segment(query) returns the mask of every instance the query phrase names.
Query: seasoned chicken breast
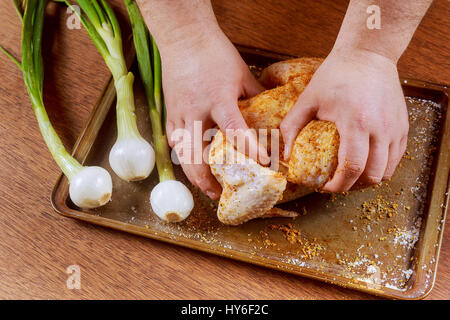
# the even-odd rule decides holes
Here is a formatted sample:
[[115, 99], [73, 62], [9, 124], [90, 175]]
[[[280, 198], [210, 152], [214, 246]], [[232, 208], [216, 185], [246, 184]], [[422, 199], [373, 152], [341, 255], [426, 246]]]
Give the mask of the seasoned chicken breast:
[[[281, 165], [277, 172], [261, 165], [242, 154], [227, 142], [223, 134], [219, 131], [212, 141], [209, 157], [209, 162], [213, 173], [223, 188], [218, 210], [218, 217], [223, 223], [236, 225], [257, 217], [270, 216], [271, 210], [276, 203], [291, 201], [322, 187], [333, 175], [337, 165], [337, 152], [339, 145], [339, 135], [334, 124], [330, 122], [314, 120], [301, 130], [295, 141], [288, 164], [280, 161]], [[279, 129], [282, 120], [293, 106], [320, 64], [322, 60], [315, 58], [301, 58], [276, 63], [263, 70], [260, 80], [266, 87], [273, 87], [273, 89], [267, 90], [250, 99], [239, 101], [239, 108], [249, 127], [256, 129]], [[282, 159], [283, 149], [283, 141], [279, 136], [279, 159]], [[293, 214], [277, 209], [277, 215], [293, 216]], [[228, 156], [247, 161], [242, 163], [232, 162]], [[267, 144], [270, 153], [271, 140]]]

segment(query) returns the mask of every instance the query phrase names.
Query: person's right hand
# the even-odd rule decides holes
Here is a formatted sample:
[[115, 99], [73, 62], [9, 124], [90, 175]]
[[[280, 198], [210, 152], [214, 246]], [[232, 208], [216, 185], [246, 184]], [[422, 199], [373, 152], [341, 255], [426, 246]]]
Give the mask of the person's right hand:
[[[226, 134], [226, 129], [240, 130], [249, 134], [248, 128], [238, 108], [237, 102], [240, 97], [249, 97], [257, 94], [263, 89], [253, 76], [235, 48], [219, 27], [211, 25], [207, 28], [184, 34], [174, 41], [163, 45], [159, 45], [162, 62], [162, 74], [164, 94], [167, 111], [167, 122], [166, 127], [169, 144], [177, 153], [184, 171], [189, 180], [211, 198], [216, 199], [220, 197], [221, 187], [211, 173], [209, 165], [204, 161], [203, 152], [208, 142], [203, 142], [200, 150], [193, 141], [194, 133], [194, 121], [202, 121], [202, 133], [216, 124]], [[250, 155], [258, 155], [259, 159], [267, 160], [267, 152], [257, 141], [256, 136], [246, 134], [248, 146], [246, 153]], [[184, 129], [190, 133], [191, 139], [181, 143], [174, 138], [173, 133], [177, 129]], [[202, 164], [185, 163], [181, 158], [193, 160], [195, 152], [201, 152]]]
[[348, 49], [348, 50], [333, 50], [318, 69], [294, 106], [283, 120], [280, 127], [285, 144], [285, 159], [289, 158], [290, 151], [299, 131], [313, 118], [334, 122], [340, 134], [340, 142], [337, 168], [333, 178], [324, 185], [322, 191], [335, 192], [349, 191], [352, 187], [358, 188], [376, 184], [391, 178], [406, 149], [408, 130], [408, 113], [395, 62], [381, 55], [365, 50]]

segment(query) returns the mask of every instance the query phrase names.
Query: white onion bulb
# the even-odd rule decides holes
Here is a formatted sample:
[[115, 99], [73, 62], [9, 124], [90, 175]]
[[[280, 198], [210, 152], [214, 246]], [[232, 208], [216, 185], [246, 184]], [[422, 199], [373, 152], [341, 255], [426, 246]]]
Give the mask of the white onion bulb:
[[70, 179], [69, 194], [71, 199], [74, 204], [81, 208], [93, 208], [101, 206], [107, 203], [111, 199], [112, 189], [112, 180], [110, 174], [103, 168], [95, 166], [88, 167], [84, 167]]
[[155, 162], [155, 153], [152, 147], [148, 142], [141, 138], [121, 138], [123, 139], [118, 139], [110, 151], [109, 158], [110, 165], [114, 172], [122, 179], [128, 181], [135, 181], [142, 180], [148, 177], [154, 168]]
[[158, 216], [160, 218], [168, 222], [178, 222], [187, 218], [194, 207], [194, 202], [193, 197], [189, 189], [185, 185], [178, 181], [174, 180], [167, 180], [161, 182], [155, 186], [150, 195], [150, 202], [153, 210]]

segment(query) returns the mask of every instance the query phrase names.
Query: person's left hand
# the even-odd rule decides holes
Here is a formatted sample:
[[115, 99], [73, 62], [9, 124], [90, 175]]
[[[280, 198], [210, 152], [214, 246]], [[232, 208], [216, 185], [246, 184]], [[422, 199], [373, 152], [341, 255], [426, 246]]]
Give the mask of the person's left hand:
[[[189, 25], [189, 30], [175, 37], [183, 40], [160, 46], [162, 65], [164, 96], [167, 108], [167, 135], [169, 144], [177, 154], [184, 172], [192, 184], [198, 187], [212, 199], [218, 199], [221, 194], [221, 187], [212, 174], [207, 161], [207, 141], [201, 140], [205, 132], [217, 125], [233, 145], [234, 134], [239, 135], [249, 144], [240, 151], [258, 159], [263, 159], [268, 162], [267, 151], [248, 127], [238, 107], [238, 98], [254, 96], [264, 89], [253, 76], [236, 49], [215, 23], [199, 28], [193, 28]], [[174, 134], [184, 130], [189, 139]], [[201, 123], [201, 132], [195, 132], [196, 122]], [[199, 145], [195, 143], [195, 135], [201, 133]], [[199, 154], [200, 162], [195, 162], [195, 156]], [[177, 34], [183, 30], [177, 29]]]

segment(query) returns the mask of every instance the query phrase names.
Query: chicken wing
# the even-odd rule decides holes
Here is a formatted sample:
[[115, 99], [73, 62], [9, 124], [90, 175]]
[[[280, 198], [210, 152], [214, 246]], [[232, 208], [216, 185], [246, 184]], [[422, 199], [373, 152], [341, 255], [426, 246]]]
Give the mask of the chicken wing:
[[218, 219], [225, 224], [235, 225], [240, 224], [254, 218], [264, 216], [277, 202], [281, 198], [286, 186], [287, 181], [285, 176], [279, 172], [274, 171], [260, 165], [255, 161], [251, 159], [239, 152], [230, 144], [226, 140], [226, 139], [220, 130], [214, 138], [211, 147], [209, 155], [209, 161], [212, 172], [222, 187], [222, 193], [220, 199], [218, 210]]

